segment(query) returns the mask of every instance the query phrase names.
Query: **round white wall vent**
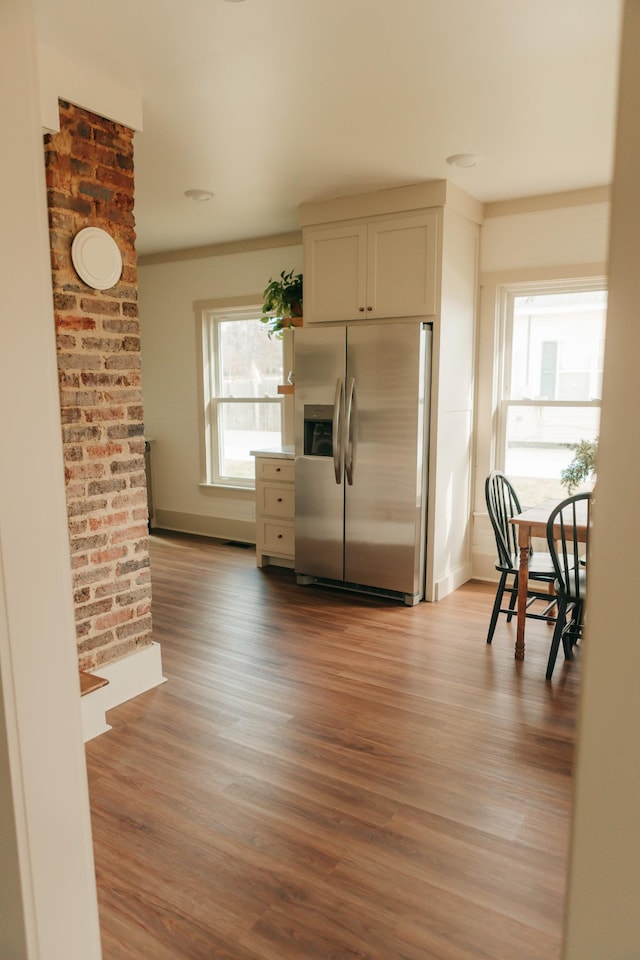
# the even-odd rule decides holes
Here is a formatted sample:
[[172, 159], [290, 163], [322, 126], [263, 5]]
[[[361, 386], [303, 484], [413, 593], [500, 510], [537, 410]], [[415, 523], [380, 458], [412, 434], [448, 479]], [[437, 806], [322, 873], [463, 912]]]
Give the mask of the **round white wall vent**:
[[74, 268], [81, 279], [90, 287], [97, 290], [105, 290], [114, 286], [120, 278], [122, 271], [122, 259], [121, 254], [115, 241], [105, 230], [95, 227], [88, 227], [81, 230], [75, 235], [71, 249], [71, 256]]

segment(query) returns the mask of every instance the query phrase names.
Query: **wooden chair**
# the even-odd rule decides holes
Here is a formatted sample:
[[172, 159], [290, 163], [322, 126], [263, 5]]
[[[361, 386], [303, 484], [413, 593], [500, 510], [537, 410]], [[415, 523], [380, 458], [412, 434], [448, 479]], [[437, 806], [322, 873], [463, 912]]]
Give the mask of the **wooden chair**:
[[[496, 570], [500, 572], [500, 580], [497, 589], [486, 642], [491, 644], [499, 614], [506, 614], [508, 623], [516, 613], [519, 559], [517, 528], [509, 522], [512, 517], [523, 512], [515, 490], [505, 474], [495, 470], [485, 480], [485, 495], [488, 512], [495, 536], [498, 556]], [[547, 584], [547, 590], [527, 588], [527, 617], [554, 623], [556, 600], [552, 590], [556, 575], [552, 559], [548, 553], [538, 553], [530, 550], [529, 581]], [[545, 607], [540, 613], [529, 609], [536, 600], [545, 600]], [[510, 594], [508, 607], [502, 606], [504, 593]], [[513, 578], [509, 585], [508, 578]]]
[[[583, 493], [566, 498], [554, 508], [547, 522], [547, 541], [555, 572], [555, 587], [558, 599], [558, 613], [551, 644], [546, 674], [547, 680], [551, 680], [561, 640], [566, 661], [573, 659], [573, 647], [581, 637], [584, 619], [584, 605], [586, 594], [587, 572], [586, 559], [589, 547], [591, 493]], [[580, 509], [581, 503], [586, 505], [586, 517]]]

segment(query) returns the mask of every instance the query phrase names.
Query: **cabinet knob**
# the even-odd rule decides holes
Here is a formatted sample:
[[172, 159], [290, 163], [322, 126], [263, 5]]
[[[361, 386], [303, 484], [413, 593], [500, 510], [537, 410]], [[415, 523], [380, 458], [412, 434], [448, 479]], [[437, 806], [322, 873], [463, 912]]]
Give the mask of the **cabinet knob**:
[[278, 539], [282, 539], [283, 535], [282, 534], [278, 534], [277, 537]]
[[368, 306], [367, 309], [367, 311], [371, 311], [374, 309], [370, 306]]
[[279, 467], [277, 467], [276, 470], [276, 472], [281, 472], [281, 468]]
[[362, 307], [359, 307], [359, 311], [362, 312], [364, 312], [364, 307], [360, 306]]
[[282, 502], [282, 498], [280, 497], [278, 497], [277, 500], [278, 503]]

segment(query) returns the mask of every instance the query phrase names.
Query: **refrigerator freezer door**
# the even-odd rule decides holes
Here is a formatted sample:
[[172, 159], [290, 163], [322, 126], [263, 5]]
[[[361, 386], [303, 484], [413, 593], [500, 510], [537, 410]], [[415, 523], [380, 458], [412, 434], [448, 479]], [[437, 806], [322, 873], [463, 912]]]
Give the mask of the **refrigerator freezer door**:
[[[344, 573], [344, 484], [342, 472], [342, 426], [344, 411], [335, 409], [336, 402], [342, 407], [344, 392], [340, 386], [344, 377], [346, 344], [346, 331], [344, 327], [323, 329], [313, 328], [297, 328], [294, 333], [295, 399], [295, 569], [298, 574], [342, 581]], [[326, 455], [305, 454], [305, 408], [308, 416], [313, 416], [314, 409], [331, 406], [331, 429], [340, 435], [327, 445]], [[334, 465], [337, 452], [339, 469]], [[307, 444], [307, 450], [314, 449]]]
[[352, 452], [352, 484], [345, 484], [345, 581], [404, 594], [407, 602], [417, 602], [424, 590], [425, 436], [428, 391], [427, 332], [422, 324], [413, 322], [377, 325], [349, 326], [347, 342], [347, 377], [355, 381], [351, 416]]

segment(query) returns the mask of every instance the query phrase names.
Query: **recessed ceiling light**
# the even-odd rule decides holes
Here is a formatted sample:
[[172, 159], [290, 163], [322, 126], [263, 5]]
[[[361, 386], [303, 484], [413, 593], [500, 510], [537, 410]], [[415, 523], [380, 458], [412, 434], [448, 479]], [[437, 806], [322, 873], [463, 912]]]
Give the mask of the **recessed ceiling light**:
[[481, 158], [477, 155], [472, 153], [458, 153], [450, 156], [446, 158], [446, 162], [450, 165], [465, 168], [473, 167], [479, 163]]
[[205, 189], [188, 189], [183, 193], [186, 197], [195, 201], [209, 201], [214, 195], [212, 191]]

